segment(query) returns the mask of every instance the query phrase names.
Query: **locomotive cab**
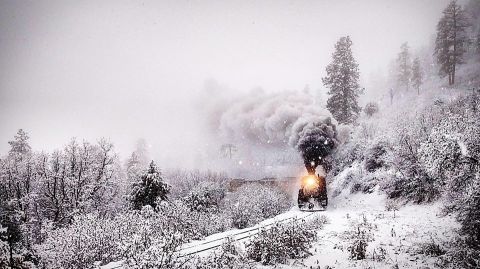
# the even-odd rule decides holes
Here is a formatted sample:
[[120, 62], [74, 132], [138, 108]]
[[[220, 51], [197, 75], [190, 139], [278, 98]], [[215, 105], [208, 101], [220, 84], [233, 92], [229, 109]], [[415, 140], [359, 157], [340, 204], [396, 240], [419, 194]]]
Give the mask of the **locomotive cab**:
[[301, 210], [317, 210], [326, 209], [328, 202], [325, 177], [309, 174], [309, 175], [302, 177], [300, 183], [300, 187], [298, 195], [298, 205]]

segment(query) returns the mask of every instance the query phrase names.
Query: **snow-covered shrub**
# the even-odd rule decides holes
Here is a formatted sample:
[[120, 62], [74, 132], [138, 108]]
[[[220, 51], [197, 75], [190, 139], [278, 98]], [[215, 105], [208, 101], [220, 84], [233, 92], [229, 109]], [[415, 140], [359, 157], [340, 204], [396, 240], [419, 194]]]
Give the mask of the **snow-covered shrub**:
[[182, 200], [177, 200], [170, 202], [162, 202], [158, 208], [158, 213], [161, 217], [162, 221], [164, 221], [164, 225], [175, 225], [175, 232], [181, 232], [186, 240], [192, 240], [201, 239], [206, 236], [227, 230], [231, 227], [231, 220], [229, 215], [222, 212], [206, 212], [192, 211]]
[[349, 142], [351, 140], [352, 134], [352, 126], [348, 125], [339, 124], [337, 127], [337, 139], [340, 145], [342, 145]]
[[[111, 218], [93, 214], [79, 215], [74, 218], [71, 225], [49, 230], [45, 241], [36, 247], [40, 257], [42, 266], [49, 268], [89, 268], [96, 262], [103, 264], [113, 261], [124, 259], [129, 266], [139, 268], [160, 263], [165, 264], [165, 260], [158, 259], [161, 256], [172, 257], [171, 249], [195, 236], [195, 230], [196, 224], [192, 222], [193, 216], [188, 221], [182, 222], [187, 217], [179, 217], [181, 212], [171, 210], [169, 214], [161, 210], [155, 211], [149, 206], [144, 206], [141, 211], [134, 210]], [[185, 206], [185, 213], [190, 212]]]
[[466, 189], [458, 211], [458, 215], [457, 218], [461, 224], [460, 234], [464, 237], [458, 240], [456, 250], [457, 252], [454, 257], [460, 265], [466, 268], [476, 268], [480, 267], [480, 172], [477, 172], [476, 177]]
[[333, 161], [332, 162], [332, 168], [327, 175], [331, 176], [336, 176], [346, 169], [353, 166], [355, 162], [360, 162], [364, 159], [365, 145], [360, 143], [356, 143], [355, 140], [347, 143], [343, 146], [338, 148], [338, 149], [332, 157]]
[[410, 124], [398, 130], [395, 144], [393, 150], [393, 158], [392, 163], [395, 172], [388, 180], [381, 183], [381, 187], [391, 199], [402, 198], [418, 203], [433, 201], [439, 197], [440, 191], [435, 183], [435, 179], [429, 176], [421, 162], [418, 152], [421, 143], [425, 138], [419, 132], [415, 125]]
[[9, 263], [9, 246], [5, 236], [7, 233], [7, 227], [3, 227], [0, 223], [0, 268], [7, 268]]
[[367, 253], [367, 249], [368, 243], [373, 240], [373, 231], [375, 227], [372, 223], [371, 224], [364, 215], [361, 220], [356, 220], [351, 223], [351, 228], [347, 231], [346, 231], [344, 235], [345, 239], [349, 242], [347, 249], [349, 253], [349, 257], [354, 260], [362, 260], [366, 258]]
[[311, 242], [316, 239], [316, 232], [308, 228], [308, 227], [303, 220], [295, 220], [283, 224], [277, 223], [269, 229], [262, 229], [246, 245], [247, 255], [249, 258], [255, 261], [260, 262], [265, 265], [280, 263], [286, 263], [287, 259], [302, 258], [311, 254], [307, 251], [311, 246]]
[[20, 232], [20, 227], [13, 223], [5, 223], [3, 220], [4, 227], [0, 222], [0, 268], [6, 268], [32, 269], [36, 268], [33, 262], [34, 258], [35, 258], [32, 254], [22, 243], [23, 239]]
[[348, 246], [347, 250], [349, 251], [350, 257], [351, 259], [356, 260], [362, 260], [366, 258], [366, 251], [368, 244], [367, 235], [365, 230], [362, 230], [358, 229], [355, 239], [352, 242], [350, 246]]
[[421, 243], [417, 246], [418, 250], [417, 251], [418, 253], [430, 256], [434, 256], [437, 257], [445, 254], [446, 252], [440, 244], [434, 241], [433, 237], [431, 241], [432, 242], [427, 242]]
[[395, 212], [399, 210], [399, 205], [398, 201], [389, 199], [385, 203], [385, 210], [388, 211], [393, 211], [393, 215], [394, 219], [396, 217], [396, 213]]
[[337, 148], [332, 157], [332, 168], [329, 172], [329, 176], [335, 176], [345, 169], [352, 166], [355, 162], [362, 163], [365, 159], [367, 153], [370, 146], [377, 138], [378, 127], [373, 122], [369, 121], [362, 121], [359, 125], [354, 127], [351, 131], [350, 137], [347, 141]]
[[224, 197], [226, 192], [225, 185], [215, 182], [205, 181], [194, 187], [183, 199], [184, 203], [193, 211], [199, 211], [204, 212], [212, 210], [216, 211], [220, 202]]
[[[91, 214], [76, 216], [70, 226], [54, 229], [48, 232], [47, 238], [42, 244], [37, 246], [37, 250], [41, 258], [42, 265], [48, 268], [87, 268], [92, 266], [95, 261], [101, 261], [105, 263], [113, 261], [121, 257], [121, 252], [118, 248], [117, 243], [121, 243], [125, 236], [132, 233], [132, 231], [125, 231], [130, 224], [133, 230], [138, 221], [134, 220], [128, 222], [116, 223], [121, 219], [115, 219], [103, 218], [97, 215]], [[122, 219], [122, 221], [127, 221], [127, 219]]]
[[243, 228], [254, 225], [263, 220], [279, 214], [289, 209], [292, 205], [291, 199], [283, 192], [273, 187], [269, 187], [258, 184], [248, 184], [243, 186], [236, 191], [230, 194], [226, 197], [222, 206], [222, 211], [230, 215], [233, 222], [232, 225], [237, 228]]
[[326, 224], [329, 222], [328, 218], [324, 215], [319, 215], [321, 216], [316, 216], [306, 221], [305, 226], [310, 230], [318, 230], [323, 228], [325, 224]]
[[256, 267], [250, 262], [240, 248], [235, 243], [232, 239], [228, 238], [222, 245], [220, 250], [216, 251], [212, 254], [205, 258], [199, 258], [190, 262], [191, 268], [204, 269], [252, 269]]
[[364, 110], [363, 110], [366, 115], [370, 117], [379, 112], [379, 107], [377, 103], [375, 102], [370, 102], [366, 104]]
[[382, 142], [378, 142], [368, 149], [365, 158], [365, 169], [369, 172], [373, 172], [380, 168], [384, 167], [386, 163], [384, 158], [387, 153], [387, 147], [386, 143]]
[[444, 255], [444, 259], [445, 268], [463, 268], [472, 269], [480, 267], [480, 250], [477, 248], [472, 248], [466, 241], [465, 237], [459, 237], [453, 244], [446, 249], [446, 255]]
[[199, 185], [206, 184], [213, 184], [219, 186], [225, 186], [225, 184], [227, 177], [224, 173], [218, 173], [210, 171], [203, 172], [198, 170], [191, 171], [183, 170], [167, 170], [164, 175], [165, 180], [171, 187], [171, 198], [177, 199], [181, 199], [187, 196], [192, 190], [196, 189]]
[[380, 246], [376, 248], [372, 251], [372, 259], [375, 261], [380, 262], [385, 261], [387, 257], [387, 253], [386, 249], [381, 246]]
[[[441, 187], [446, 198], [446, 210], [457, 214], [457, 218], [461, 224], [460, 234], [466, 238], [460, 243], [462, 249], [459, 253], [464, 267], [471, 267], [478, 266], [478, 259], [471, 255], [480, 253], [480, 207], [480, 121], [480, 115], [478, 111], [470, 110], [470, 104], [467, 100], [460, 98], [445, 107], [448, 112], [442, 120], [432, 129], [428, 138], [421, 146], [420, 153], [421, 159], [429, 175], [436, 180], [436, 184]], [[464, 105], [461, 110], [455, 105]]]
[[183, 263], [179, 260], [177, 251], [181, 244], [185, 242], [182, 233], [176, 232], [177, 228], [173, 222], [170, 226], [166, 226], [161, 222], [157, 222], [156, 217], [158, 217], [152, 209], [145, 207], [142, 211], [143, 218], [142, 222], [135, 224], [137, 225], [135, 233], [124, 240], [121, 247], [125, 260], [125, 265], [129, 268], [139, 269], [142, 268], [180, 268]]

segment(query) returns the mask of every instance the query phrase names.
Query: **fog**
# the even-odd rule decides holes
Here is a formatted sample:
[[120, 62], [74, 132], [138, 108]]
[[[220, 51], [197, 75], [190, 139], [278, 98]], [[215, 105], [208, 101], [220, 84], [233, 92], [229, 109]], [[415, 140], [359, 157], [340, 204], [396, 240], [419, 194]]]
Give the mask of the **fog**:
[[[73, 137], [94, 141], [102, 137], [110, 138], [123, 159], [130, 154], [138, 138], [145, 138], [150, 145], [151, 155], [160, 162], [159, 167], [185, 166], [196, 167], [200, 159], [206, 159], [221, 146], [214, 129], [208, 128], [212, 106], [217, 101], [244, 95], [260, 90], [270, 93], [298, 90], [308, 92], [318, 103], [326, 91], [321, 82], [338, 37], [348, 35], [352, 38], [354, 53], [360, 67], [361, 79], [368, 92], [368, 80], [372, 74], [384, 71], [399, 49], [401, 43], [408, 41], [414, 49], [429, 45], [442, 10], [447, 5], [448, 0], [416, 0], [400, 1], [392, 0], [350, 1], [0, 1], [0, 152], [6, 153], [9, 147], [7, 143], [20, 127], [29, 132], [34, 150], [50, 150], [61, 147]], [[208, 93], [208, 85], [213, 82], [218, 84], [216, 91]]]

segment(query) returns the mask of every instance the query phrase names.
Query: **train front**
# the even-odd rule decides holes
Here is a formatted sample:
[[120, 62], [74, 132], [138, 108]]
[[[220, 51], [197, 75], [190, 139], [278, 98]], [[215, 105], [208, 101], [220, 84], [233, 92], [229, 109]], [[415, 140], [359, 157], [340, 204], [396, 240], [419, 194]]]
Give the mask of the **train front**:
[[326, 188], [326, 184], [325, 177], [309, 174], [309, 175], [302, 177], [300, 181], [300, 187], [298, 195], [298, 205], [301, 210], [306, 210], [310, 211], [319, 210], [325, 210], [328, 204], [328, 200]]

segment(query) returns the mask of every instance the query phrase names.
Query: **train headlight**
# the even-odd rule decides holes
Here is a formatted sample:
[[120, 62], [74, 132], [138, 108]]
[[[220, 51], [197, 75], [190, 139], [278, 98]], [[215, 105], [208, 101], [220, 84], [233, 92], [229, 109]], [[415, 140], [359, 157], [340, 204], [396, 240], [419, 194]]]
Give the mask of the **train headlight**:
[[313, 177], [308, 177], [306, 180], [305, 185], [308, 187], [312, 187], [316, 185], [317, 185], [316, 179]]

